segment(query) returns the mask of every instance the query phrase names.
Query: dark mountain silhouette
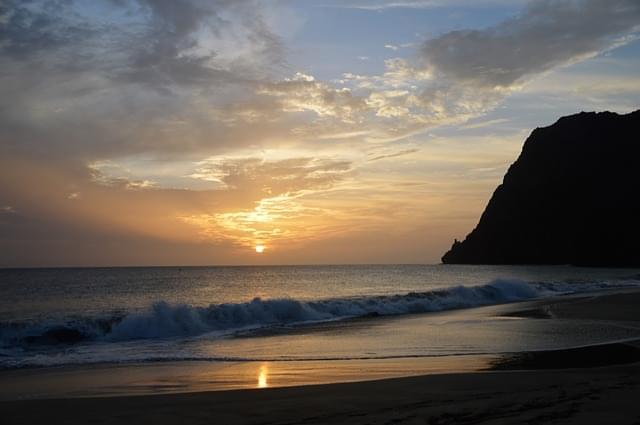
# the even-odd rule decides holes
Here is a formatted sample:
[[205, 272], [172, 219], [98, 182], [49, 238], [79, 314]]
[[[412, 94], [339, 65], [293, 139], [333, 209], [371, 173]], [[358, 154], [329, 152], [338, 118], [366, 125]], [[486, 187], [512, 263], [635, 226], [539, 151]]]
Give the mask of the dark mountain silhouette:
[[640, 266], [640, 110], [624, 115], [609, 112], [595, 113], [582, 113], [562, 118], [549, 127], [535, 129], [526, 141], [519, 157], [510, 167], [501, 185], [496, 189], [477, 226], [462, 242], [455, 241], [452, 247], [441, 259], [445, 264], [567, 264], [591, 266]]

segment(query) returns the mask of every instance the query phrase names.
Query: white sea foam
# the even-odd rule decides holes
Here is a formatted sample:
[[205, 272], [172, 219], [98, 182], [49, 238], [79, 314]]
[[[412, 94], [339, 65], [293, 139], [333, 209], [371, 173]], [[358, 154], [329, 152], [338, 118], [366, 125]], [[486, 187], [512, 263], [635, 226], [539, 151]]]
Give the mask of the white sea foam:
[[614, 285], [607, 283], [534, 283], [510, 279], [499, 279], [480, 286], [458, 286], [440, 290], [394, 295], [368, 296], [307, 301], [292, 299], [266, 299], [256, 298], [249, 302], [241, 303], [212, 304], [206, 307], [186, 305], [174, 305], [164, 302], [156, 302], [148, 310], [109, 318], [77, 318], [65, 322], [13, 323], [0, 325], [0, 340], [5, 348], [28, 345], [53, 345], [86, 341], [116, 342], [140, 339], [157, 339], [193, 336], [207, 334], [232, 334], [238, 331], [274, 326], [297, 326], [312, 323], [343, 320], [358, 317], [400, 315], [466, 308], [525, 300], [559, 294], [589, 291], [607, 288], [638, 285], [637, 281], [621, 281]]
[[170, 305], [164, 302], [155, 303], [149, 311], [126, 316], [123, 320], [114, 325], [111, 331], [103, 338], [115, 341], [144, 338], [158, 338], [187, 335], [196, 335], [209, 332], [277, 325], [295, 325], [313, 322], [333, 321], [337, 320], [376, 315], [397, 315], [430, 312], [508, 302], [535, 298], [549, 291], [521, 281], [507, 280], [497, 280], [486, 285], [474, 287], [459, 286], [443, 290], [400, 295], [345, 298], [314, 301], [303, 301], [291, 299], [273, 299], [265, 300], [258, 298], [246, 303], [226, 304], [213, 304], [207, 307], [197, 307], [185, 305]]

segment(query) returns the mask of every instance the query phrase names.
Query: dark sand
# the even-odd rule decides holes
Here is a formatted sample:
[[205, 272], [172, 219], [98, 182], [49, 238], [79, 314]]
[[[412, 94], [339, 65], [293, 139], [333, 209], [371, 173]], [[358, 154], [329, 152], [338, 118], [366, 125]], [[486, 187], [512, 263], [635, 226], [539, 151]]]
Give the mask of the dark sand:
[[[520, 423], [543, 424], [551, 423], [574, 424], [640, 424], [640, 345], [635, 341], [548, 352], [523, 353], [506, 357], [494, 363], [495, 371], [436, 375], [353, 383], [266, 389], [123, 397], [14, 401], [0, 403], [0, 424], [285, 424], [510, 424]], [[633, 291], [620, 294], [575, 297], [523, 304], [519, 313], [515, 304], [513, 314], [541, 317], [563, 317], [634, 322], [640, 320], [640, 292]]]

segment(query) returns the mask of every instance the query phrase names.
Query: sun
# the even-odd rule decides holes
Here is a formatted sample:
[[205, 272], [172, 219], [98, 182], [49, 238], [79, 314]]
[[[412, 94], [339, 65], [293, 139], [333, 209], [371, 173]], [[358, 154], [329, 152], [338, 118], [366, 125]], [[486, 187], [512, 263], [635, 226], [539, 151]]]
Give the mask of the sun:
[[259, 244], [255, 246], [255, 249], [256, 253], [263, 253], [265, 249], [265, 246], [261, 244]]

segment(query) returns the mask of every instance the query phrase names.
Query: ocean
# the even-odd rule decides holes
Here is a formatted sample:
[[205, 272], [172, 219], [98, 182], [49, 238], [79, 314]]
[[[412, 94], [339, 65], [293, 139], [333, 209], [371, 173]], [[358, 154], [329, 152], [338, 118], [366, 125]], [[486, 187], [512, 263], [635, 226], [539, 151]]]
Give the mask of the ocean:
[[506, 303], [640, 286], [640, 270], [580, 268], [563, 266], [360, 265], [344, 266], [190, 267], [0, 269], [0, 369], [10, 369], [160, 362], [269, 362], [288, 361], [305, 362], [479, 355], [578, 346], [640, 337], [639, 328], [596, 321], [558, 321], [528, 320], [498, 315], [492, 308]]

